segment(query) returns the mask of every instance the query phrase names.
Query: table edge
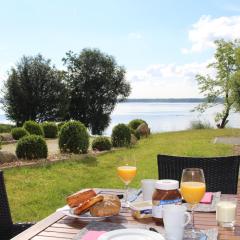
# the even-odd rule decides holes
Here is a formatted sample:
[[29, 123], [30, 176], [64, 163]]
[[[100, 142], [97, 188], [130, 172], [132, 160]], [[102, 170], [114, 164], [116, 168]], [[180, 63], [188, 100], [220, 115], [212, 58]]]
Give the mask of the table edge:
[[23, 232], [19, 234], [10, 240], [17, 240], [30, 239], [32, 238], [57, 221], [65, 216], [61, 211], [57, 211], [59, 212], [55, 212], [49, 216], [43, 219], [34, 225]]

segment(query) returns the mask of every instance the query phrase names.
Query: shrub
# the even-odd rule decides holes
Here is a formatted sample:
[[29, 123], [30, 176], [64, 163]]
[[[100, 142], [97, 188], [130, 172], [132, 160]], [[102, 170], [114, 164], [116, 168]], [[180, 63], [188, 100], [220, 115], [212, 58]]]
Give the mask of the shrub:
[[37, 122], [30, 120], [28, 121], [26, 121], [23, 126], [27, 131], [31, 134], [37, 135], [44, 136], [44, 134], [42, 128]]
[[9, 124], [0, 124], [0, 133], [10, 133], [11, 131], [14, 127], [13, 125]]
[[131, 141], [131, 131], [129, 127], [127, 125], [123, 124], [117, 124], [113, 129], [111, 138], [112, 142], [112, 144], [114, 147], [118, 147], [129, 146]]
[[59, 147], [62, 152], [85, 153], [86, 153], [88, 149], [89, 145], [89, 135], [86, 128], [81, 122], [77, 121], [71, 121], [66, 123], [62, 126], [62, 127], [59, 134]]
[[189, 124], [191, 124], [190, 129], [209, 129], [213, 128], [210, 124], [209, 122], [203, 122], [199, 120], [197, 121], [193, 121]]
[[58, 130], [59, 131], [60, 131], [62, 127], [66, 122], [60, 122], [57, 124]]
[[130, 127], [131, 134], [132, 134], [137, 138], [135, 139], [139, 140], [141, 136], [139, 132], [131, 128]]
[[57, 136], [58, 131], [58, 127], [56, 123], [52, 122], [44, 122], [43, 124], [42, 122], [42, 127], [44, 134], [45, 137], [48, 138], [56, 138]]
[[128, 126], [134, 130], [136, 130], [140, 124], [145, 123], [146, 123], [144, 120], [140, 119], [135, 119], [131, 120], [128, 124]]
[[93, 140], [92, 145], [92, 149], [100, 151], [109, 150], [111, 149], [112, 145], [109, 139], [110, 138], [99, 136], [101, 137], [97, 137]]
[[46, 158], [48, 153], [47, 145], [45, 140], [42, 136], [32, 135], [27, 135], [29, 136], [25, 136], [18, 141], [16, 149], [16, 154], [18, 158], [31, 159]]
[[28, 131], [25, 129], [21, 127], [16, 127], [18, 128], [13, 128], [11, 132], [12, 136], [15, 140], [18, 140], [27, 135], [29, 135]]

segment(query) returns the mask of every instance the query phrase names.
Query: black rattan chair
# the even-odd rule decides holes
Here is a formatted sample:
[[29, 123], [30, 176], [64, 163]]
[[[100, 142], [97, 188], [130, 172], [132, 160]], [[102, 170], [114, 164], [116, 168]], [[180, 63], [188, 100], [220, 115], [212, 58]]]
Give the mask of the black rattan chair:
[[14, 224], [12, 220], [6, 191], [3, 173], [3, 171], [0, 171], [0, 239], [3, 240], [8, 240], [12, 238], [28, 228], [34, 224], [32, 223], [18, 223]]
[[182, 170], [185, 168], [202, 168], [204, 172], [207, 190], [207, 191], [214, 192], [220, 191], [226, 194], [236, 194], [237, 192], [238, 178], [239, 170], [240, 156], [214, 157], [209, 158], [201, 157], [183, 157], [177, 156], [159, 155], [157, 156], [158, 164], [158, 169], [159, 179], [175, 179], [180, 181], [181, 179]]

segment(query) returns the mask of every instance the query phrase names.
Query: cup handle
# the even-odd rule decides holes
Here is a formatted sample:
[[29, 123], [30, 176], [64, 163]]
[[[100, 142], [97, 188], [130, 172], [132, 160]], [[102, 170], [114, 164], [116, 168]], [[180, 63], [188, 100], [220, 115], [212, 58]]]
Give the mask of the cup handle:
[[188, 223], [189, 225], [189, 223], [191, 220], [191, 216], [189, 212], [188, 212], [183, 213], [187, 216], [186, 221], [184, 224], [184, 228]]

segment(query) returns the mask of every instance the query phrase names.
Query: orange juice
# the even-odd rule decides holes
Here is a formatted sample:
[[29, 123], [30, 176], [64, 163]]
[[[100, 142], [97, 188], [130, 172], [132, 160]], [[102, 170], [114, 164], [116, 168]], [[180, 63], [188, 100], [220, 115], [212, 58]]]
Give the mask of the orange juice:
[[135, 176], [136, 174], [136, 167], [132, 166], [121, 166], [117, 168], [117, 171], [118, 175], [122, 181], [126, 184], [129, 184]]
[[183, 197], [186, 202], [192, 204], [196, 204], [200, 202], [204, 195], [206, 190], [206, 186], [205, 183], [199, 182], [182, 182], [181, 185], [181, 193]]

